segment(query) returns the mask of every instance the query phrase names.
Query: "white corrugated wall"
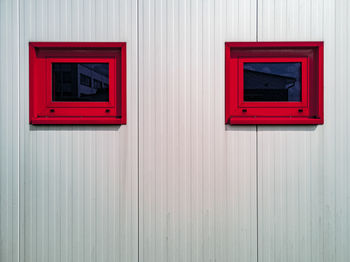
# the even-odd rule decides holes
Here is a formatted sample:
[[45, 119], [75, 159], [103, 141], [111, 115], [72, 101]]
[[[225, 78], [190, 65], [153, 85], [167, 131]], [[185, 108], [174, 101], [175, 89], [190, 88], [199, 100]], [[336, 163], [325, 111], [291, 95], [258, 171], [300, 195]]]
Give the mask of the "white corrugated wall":
[[[0, 262], [89, 261], [141, 261], [145, 262], [182, 261], [241, 261], [258, 262], [301, 261], [346, 262], [350, 260], [350, 152], [349, 127], [350, 113], [349, 68], [350, 54], [350, 3], [346, 0], [118, 0], [0, 0], [0, 258]], [[224, 126], [224, 41], [325, 41], [325, 126]], [[127, 93], [128, 125], [122, 126], [30, 126], [28, 119], [28, 41], [127, 41]]]
[[256, 157], [256, 126], [234, 127], [224, 125], [224, 43], [228, 40], [239, 40], [254, 41], [256, 36], [256, 1], [183, 1], [139, 1], [139, 86], [140, 102], [139, 119], [140, 145], [139, 152], [140, 236], [139, 241], [140, 261], [257, 261]]
[[18, 2], [14, 1], [6, 1], [0, 0], [0, 262], [11, 262], [18, 261], [19, 257], [19, 174], [19, 105], [18, 101], [19, 97], [19, 36], [18, 13]]

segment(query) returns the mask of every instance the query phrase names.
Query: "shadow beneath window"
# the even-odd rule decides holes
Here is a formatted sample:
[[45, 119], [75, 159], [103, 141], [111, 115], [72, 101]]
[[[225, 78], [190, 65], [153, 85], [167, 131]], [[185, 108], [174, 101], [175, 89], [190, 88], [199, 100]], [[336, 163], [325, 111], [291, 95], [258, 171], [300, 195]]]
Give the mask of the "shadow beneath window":
[[225, 127], [225, 131], [243, 132], [251, 132], [256, 130], [256, 125], [230, 125], [226, 124]]
[[271, 132], [275, 131], [282, 132], [280, 131], [291, 132], [297, 132], [302, 131], [311, 132], [315, 131], [318, 127], [318, 125], [258, 125], [258, 131], [267, 131]]
[[118, 131], [121, 127], [121, 125], [30, 125], [30, 131], [81, 131]]
[[271, 131], [269, 132], [278, 131], [278, 132], [285, 131], [294, 131], [296, 132], [301, 131], [312, 132], [316, 130], [320, 126], [316, 125], [225, 125], [225, 131], [246, 132], [250, 132], [258, 130], [259, 131]]

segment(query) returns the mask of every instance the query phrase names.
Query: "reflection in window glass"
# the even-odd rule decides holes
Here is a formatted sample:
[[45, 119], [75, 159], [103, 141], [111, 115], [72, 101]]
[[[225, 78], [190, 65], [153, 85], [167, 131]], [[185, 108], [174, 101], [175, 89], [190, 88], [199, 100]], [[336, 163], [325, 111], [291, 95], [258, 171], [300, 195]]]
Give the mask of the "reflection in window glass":
[[301, 62], [287, 62], [285, 63], [244, 63], [244, 101], [295, 101], [293, 102], [301, 101]]
[[80, 76], [80, 84], [83, 85], [90, 87], [91, 87], [91, 77], [90, 77], [86, 75], [81, 73]]
[[52, 97], [53, 101], [57, 101], [96, 102], [105, 102], [109, 101], [109, 67], [108, 63], [52, 63]]
[[97, 89], [102, 89], [102, 82], [96, 79], [94, 79], [94, 88]]

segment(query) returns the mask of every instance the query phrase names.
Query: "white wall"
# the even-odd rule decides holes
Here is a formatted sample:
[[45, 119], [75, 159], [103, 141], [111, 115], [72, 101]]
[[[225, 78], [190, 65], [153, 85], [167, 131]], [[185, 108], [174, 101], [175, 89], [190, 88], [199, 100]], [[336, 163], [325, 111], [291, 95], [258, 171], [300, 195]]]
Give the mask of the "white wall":
[[[19, 84], [11, 86], [19, 95], [19, 192], [20, 198], [19, 233], [20, 261], [137, 261], [138, 212], [137, 208], [138, 188], [138, 111], [137, 18], [137, 1], [59, 1], [19, 0]], [[28, 118], [28, 41], [127, 41], [127, 94], [128, 126], [30, 126]], [[11, 261], [6, 253], [2, 253], [0, 261]]]
[[0, 261], [10, 261], [18, 261], [19, 257], [18, 253], [19, 249], [19, 157], [19, 105], [18, 101], [19, 91], [19, 41], [18, 10], [18, 3], [15, 1], [6, 1], [0, 0]]
[[324, 126], [284, 127], [258, 126], [258, 209], [259, 261], [350, 261], [350, 165], [350, 140], [348, 139], [350, 114], [348, 103], [350, 96], [349, 88], [350, 60], [349, 44], [350, 36], [350, 22], [349, 18], [350, 4], [347, 0], [327, 1], [283, 1], [259, 0], [258, 25], [258, 33], [259, 41], [293, 40], [300, 41], [324, 40], [325, 122]]
[[[350, 115], [348, 83], [350, 53], [348, 49], [350, 34], [350, 3], [345, 0], [178, 0], [81, 0], [77, 1], [41, 0], [0, 0], [0, 261], [145, 261], [265, 261], [348, 261], [350, 256], [350, 158], [349, 121]], [[325, 126], [224, 126], [224, 41], [257, 41], [325, 40]], [[122, 126], [30, 126], [28, 117], [28, 41], [127, 41], [127, 69], [128, 125]]]
[[140, 164], [139, 169], [140, 183], [140, 261], [256, 261], [257, 254], [256, 187], [256, 126], [226, 127], [224, 121], [224, 42], [228, 40], [241, 40], [254, 41], [256, 36], [255, 29], [256, 1], [140, 1], [139, 14], [140, 120]]

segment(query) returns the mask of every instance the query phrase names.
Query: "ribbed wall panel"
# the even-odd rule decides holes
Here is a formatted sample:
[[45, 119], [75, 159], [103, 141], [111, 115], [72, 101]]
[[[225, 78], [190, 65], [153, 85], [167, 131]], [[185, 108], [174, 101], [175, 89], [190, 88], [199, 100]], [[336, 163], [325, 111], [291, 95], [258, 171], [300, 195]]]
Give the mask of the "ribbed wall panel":
[[[138, 213], [137, 208], [138, 144], [138, 96], [137, 85], [138, 81], [137, 48], [137, 0], [68, 1], [20, 0], [20, 151], [21, 211], [21, 244], [20, 261], [44, 262], [65, 261], [137, 261], [137, 225]], [[127, 100], [128, 124], [122, 126], [64, 125], [40, 126], [29, 125], [28, 112], [29, 105], [28, 88], [28, 41], [127, 41]]]
[[224, 118], [224, 41], [254, 41], [256, 36], [256, 1], [180, 1], [146, 0], [139, 1], [140, 109], [140, 232], [140, 261], [256, 261], [257, 238], [256, 227], [256, 126], [225, 127]]
[[350, 99], [349, 84], [350, 67], [349, 42], [350, 35], [349, 18], [350, 4], [346, 1], [321, 1], [311, 0], [288, 1], [259, 0], [258, 29], [259, 41], [284, 41], [289, 40], [300, 41], [323, 40], [325, 53], [324, 75], [325, 85], [325, 124], [321, 126], [259, 126], [258, 131], [258, 234], [259, 238], [258, 261], [264, 262], [279, 261], [349, 261], [350, 253], [350, 234], [349, 219], [350, 209], [349, 192], [350, 188], [349, 177], [350, 145], [348, 137], [349, 131], [349, 108], [348, 103]]
[[[349, 117], [350, 113], [348, 84], [349, 80], [350, 4], [347, 0], [178, 0], [16, 0], [0, 0], [0, 262], [81, 261], [141, 261], [145, 262], [182, 261], [324, 261], [348, 261], [350, 256], [350, 167]], [[325, 126], [224, 126], [224, 58], [224, 41], [262, 41], [298, 41], [321, 40], [325, 41]], [[128, 124], [124, 126], [29, 126], [28, 41], [127, 41]]]
[[19, 170], [18, 165], [19, 155], [18, 148], [19, 144], [18, 139], [18, 105], [18, 90], [19, 86], [18, 69], [18, 48], [19, 42], [18, 5], [17, 1], [1, 0], [0, 3], [0, 261], [8, 262], [18, 261], [19, 239], [18, 235], [19, 233], [19, 200], [18, 196], [19, 192]]

